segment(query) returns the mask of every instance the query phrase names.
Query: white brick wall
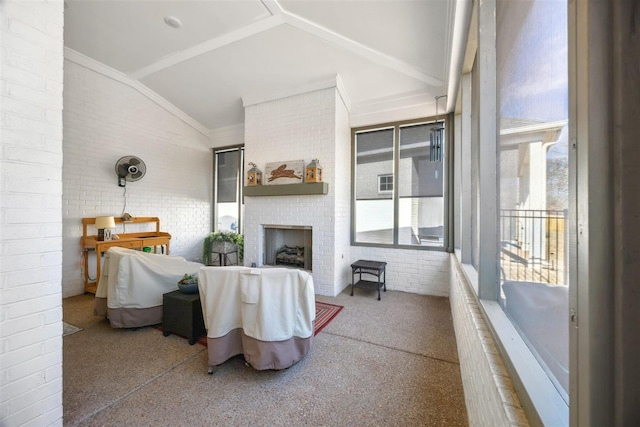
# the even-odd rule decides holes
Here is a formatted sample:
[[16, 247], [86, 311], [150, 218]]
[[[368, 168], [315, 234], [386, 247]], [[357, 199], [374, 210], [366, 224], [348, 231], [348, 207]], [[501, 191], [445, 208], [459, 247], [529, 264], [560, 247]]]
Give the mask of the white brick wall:
[[255, 162], [263, 172], [266, 163], [275, 161], [319, 158], [324, 168], [324, 180], [330, 184], [328, 196], [269, 197], [245, 197], [245, 263], [262, 263], [262, 224], [311, 225], [314, 229], [314, 249], [313, 272], [317, 294], [335, 296], [351, 283], [351, 263], [359, 259], [387, 261], [387, 288], [413, 293], [448, 296], [448, 254], [443, 252], [350, 246], [351, 178], [351, 133], [349, 125], [349, 114], [338, 90], [330, 88], [246, 107], [245, 113], [245, 160]]
[[450, 301], [455, 331], [466, 405], [470, 426], [528, 426], [529, 424], [490, 331], [455, 255], [451, 254], [450, 269]]
[[[323, 169], [324, 181], [329, 183], [329, 194], [287, 197], [245, 197], [245, 264], [262, 264], [263, 245], [262, 224], [300, 225], [313, 227], [313, 275], [316, 294], [333, 296], [345, 284], [337, 283], [336, 278], [343, 276], [341, 260], [348, 259], [348, 247], [341, 241], [340, 246], [336, 247], [336, 236], [348, 234], [348, 211], [344, 210], [344, 187], [349, 188], [349, 167], [337, 170], [336, 164], [344, 165], [344, 159], [337, 160], [337, 149], [343, 157], [346, 149], [344, 135], [349, 132], [344, 105], [336, 112], [338, 90], [334, 87], [245, 107], [245, 162], [255, 162], [264, 173], [266, 163], [288, 160], [305, 160], [305, 164], [315, 158], [319, 159]], [[337, 210], [337, 199], [340, 195], [340, 211]]]
[[239, 125], [234, 125], [210, 130], [209, 135], [213, 147], [219, 148], [220, 147], [224, 147], [240, 145], [244, 144], [244, 123]]
[[2, 133], [0, 148], [0, 426], [33, 425], [62, 425], [62, 318], [61, 295], [62, 233], [61, 200], [62, 189], [63, 1], [25, 1], [0, 0], [0, 128]]
[[335, 217], [334, 256], [335, 267], [333, 295], [337, 295], [350, 283], [351, 273], [350, 263], [352, 263], [351, 256], [350, 234], [351, 208], [351, 130], [349, 124], [349, 113], [341, 96], [335, 96], [335, 103], [335, 167], [334, 190], [335, 204], [334, 213]]
[[[354, 246], [351, 250], [351, 262], [361, 259], [387, 262], [386, 271], [386, 284], [388, 289], [425, 295], [449, 296], [449, 254], [445, 252], [419, 250]], [[351, 275], [348, 282], [351, 283]]]
[[[83, 293], [82, 257], [79, 241], [82, 234], [81, 218], [105, 215], [122, 216], [123, 210], [134, 216], [155, 216], [160, 218], [162, 230], [171, 233], [171, 253], [192, 260], [201, 256], [202, 241], [210, 230], [212, 190], [212, 159], [209, 138], [130, 86], [122, 83], [67, 59], [65, 63], [64, 118], [63, 218], [64, 249], [63, 292], [65, 297]], [[126, 208], [123, 188], [118, 186], [114, 165], [119, 158], [126, 155], [134, 155], [143, 159], [147, 167], [146, 175], [139, 181], [126, 183]], [[95, 276], [94, 259], [89, 267], [90, 275]], [[126, 231], [135, 231], [130, 224]], [[123, 232], [119, 226], [115, 232]]]

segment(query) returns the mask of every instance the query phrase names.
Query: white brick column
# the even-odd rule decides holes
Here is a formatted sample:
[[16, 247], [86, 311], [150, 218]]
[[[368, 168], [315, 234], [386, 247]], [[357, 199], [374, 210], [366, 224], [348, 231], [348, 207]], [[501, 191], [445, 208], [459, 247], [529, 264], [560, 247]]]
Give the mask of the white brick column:
[[323, 195], [260, 197], [245, 197], [245, 264], [255, 263], [260, 266], [263, 261], [263, 224], [312, 226], [313, 236], [313, 274], [316, 294], [334, 296], [347, 286], [349, 251], [349, 240], [350, 136], [347, 111], [336, 86], [245, 106], [245, 162], [255, 162], [262, 171], [267, 163], [290, 160], [305, 160], [306, 164], [316, 157], [323, 166], [324, 181], [329, 183], [329, 194]]
[[62, 425], [62, 298], [61, 294], [62, 248], [62, 119], [63, 95], [63, 1], [28, 1], [2, 0], [0, 4], [0, 291], [0, 425]]

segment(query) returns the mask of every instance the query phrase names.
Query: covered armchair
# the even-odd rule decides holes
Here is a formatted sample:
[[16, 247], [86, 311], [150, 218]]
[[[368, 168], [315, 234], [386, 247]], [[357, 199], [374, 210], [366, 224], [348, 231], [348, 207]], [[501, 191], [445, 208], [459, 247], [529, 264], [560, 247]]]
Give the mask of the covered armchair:
[[214, 366], [221, 364], [235, 355], [243, 354], [246, 361], [258, 370], [288, 368], [304, 357], [311, 349], [314, 332], [315, 306], [313, 277], [305, 271], [285, 268], [266, 268], [230, 267], [202, 267], [199, 272], [199, 289], [207, 337], [210, 372]]

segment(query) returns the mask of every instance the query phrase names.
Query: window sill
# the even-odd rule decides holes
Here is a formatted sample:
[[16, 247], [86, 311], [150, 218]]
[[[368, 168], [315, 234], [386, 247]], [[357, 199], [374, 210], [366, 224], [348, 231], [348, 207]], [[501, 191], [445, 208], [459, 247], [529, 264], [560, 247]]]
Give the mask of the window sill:
[[[491, 329], [497, 344], [500, 348], [503, 360], [520, 398], [522, 404], [532, 424], [560, 426], [569, 425], [569, 407], [537, 361], [498, 303], [490, 300], [477, 300]], [[461, 263], [463, 272], [471, 285], [477, 299], [478, 277], [476, 270], [470, 265]], [[460, 253], [456, 250], [456, 255], [459, 260]]]
[[376, 248], [387, 249], [417, 250], [435, 251], [442, 252], [446, 252], [446, 248], [444, 246], [418, 245], [398, 245], [378, 243], [356, 242], [351, 242], [351, 246], [374, 247]]

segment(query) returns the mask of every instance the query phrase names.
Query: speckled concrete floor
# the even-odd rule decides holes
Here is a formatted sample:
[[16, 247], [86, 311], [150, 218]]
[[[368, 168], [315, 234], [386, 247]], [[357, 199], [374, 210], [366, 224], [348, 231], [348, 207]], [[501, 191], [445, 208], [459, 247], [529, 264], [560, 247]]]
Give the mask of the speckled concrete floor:
[[301, 361], [285, 371], [257, 371], [246, 365], [241, 357], [233, 358], [217, 368], [213, 375], [207, 375], [207, 349], [199, 344], [190, 346], [187, 340], [173, 335], [165, 338], [160, 331], [150, 327], [133, 330], [113, 330], [105, 319], [92, 316], [93, 296], [85, 295], [68, 298], [63, 301], [64, 320], [84, 329], [63, 339], [64, 396], [64, 424], [70, 426], [216, 425], [225, 426], [343, 426], [403, 425], [466, 426], [467, 420], [452, 322], [448, 299], [388, 291], [378, 302], [373, 292], [357, 289], [352, 298], [347, 289], [335, 298], [317, 296], [317, 300], [345, 306], [340, 313], [315, 339], [312, 351]]

